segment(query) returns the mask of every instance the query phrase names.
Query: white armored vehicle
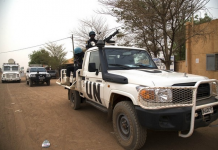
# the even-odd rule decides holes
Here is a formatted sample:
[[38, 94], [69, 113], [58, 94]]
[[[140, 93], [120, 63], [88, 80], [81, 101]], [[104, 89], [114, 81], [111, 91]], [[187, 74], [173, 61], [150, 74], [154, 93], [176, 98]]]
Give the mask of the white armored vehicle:
[[20, 67], [18, 63], [14, 63], [16, 62], [12, 59], [10, 59], [9, 58], [8, 63], [3, 63], [2, 70], [3, 71], [1, 81], [2, 79], [2, 83], [6, 82], [10, 82], [14, 81], [19, 82], [21, 81], [21, 76], [19, 71], [20, 69]]

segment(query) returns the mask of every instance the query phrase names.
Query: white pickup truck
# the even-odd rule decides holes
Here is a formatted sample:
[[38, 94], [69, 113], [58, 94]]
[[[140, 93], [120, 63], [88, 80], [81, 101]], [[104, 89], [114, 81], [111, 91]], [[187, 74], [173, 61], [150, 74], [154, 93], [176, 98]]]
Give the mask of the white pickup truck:
[[[147, 132], [147, 129], [171, 131], [178, 131], [180, 137], [188, 137], [192, 135], [194, 129], [207, 126], [218, 118], [218, 82], [214, 79], [208, 79], [207, 77], [183, 73], [178, 73], [171, 71], [162, 70], [158, 69], [148, 52], [143, 49], [130, 47], [110, 46], [105, 46], [104, 41], [99, 40], [96, 47], [90, 48], [85, 53], [82, 69], [77, 70], [76, 78], [75, 85], [75, 90], [70, 90], [70, 86], [65, 86], [65, 89], [68, 89], [68, 97], [74, 110], [79, 109], [84, 102], [91, 104], [102, 111], [108, 113], [108, 118], [112, 119], [114, 131], [119, 144], [126, 149], [139, 149], [145, 144]], [[65, 79], [64, 74], [65, 70], [61, 70], [61, 81]], [[58, 80], [56, 83], [61, 84]]]

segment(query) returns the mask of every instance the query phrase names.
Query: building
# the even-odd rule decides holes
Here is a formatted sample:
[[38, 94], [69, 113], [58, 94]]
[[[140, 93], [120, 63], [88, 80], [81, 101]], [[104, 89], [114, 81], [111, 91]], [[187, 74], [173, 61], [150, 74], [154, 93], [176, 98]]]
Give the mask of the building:
[[[207, 35], [206, 38], [193, 37], [188, 39], [186, 42], [186, 60], [184, 61], [178, 61], [175, 63], [176, 69], [176, 71], [205, 76], [211, 79], [218, 79], [218, 19], [214, 20], [213, 20], [209, 23], [205, 23], [198, 25], [196, 25], [198, 30], [206, 29], [207, 31], [211, 33], [212, 34]], [[186, 34], [188, 38], [196, 28], [192, 27], [191, 23], [187, 23], [186, 28]]]

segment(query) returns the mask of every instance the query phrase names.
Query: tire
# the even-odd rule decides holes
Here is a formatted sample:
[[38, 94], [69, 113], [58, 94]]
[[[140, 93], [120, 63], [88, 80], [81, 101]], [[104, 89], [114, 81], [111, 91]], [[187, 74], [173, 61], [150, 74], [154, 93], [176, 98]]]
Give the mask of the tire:
[[136, 112], [132, 103], [133, 102], [127, 101], [121, 101], [123, 102], [119, 102], [115, 107], [113, 111], [113, 127], [115, 134], [116, 137], [120, 145], [125, 149], [134, 150], [139, 149], [144, 145], [146, 140], [147, 132], [146, 128], [142, 127], [139, 122], [137, 116]]
[[47, 86], [50, 86], [50, 80], [49, 80], [47, 81], [46, 82]]
[[81, 97], [79, 96], [79, 92], [74, 90], [72, 90], [70, 98], [71, 104], [72, 109], [77, 110], [80, 108], [81, 101]]
[[69, 101], [71, 97], [70, 93], [71, 95], [71, 90], [68, 89], [68, 99]]
[[29, 87], [32, 87], [33, 86], [33, 82], [30, 78], [29, 80]]

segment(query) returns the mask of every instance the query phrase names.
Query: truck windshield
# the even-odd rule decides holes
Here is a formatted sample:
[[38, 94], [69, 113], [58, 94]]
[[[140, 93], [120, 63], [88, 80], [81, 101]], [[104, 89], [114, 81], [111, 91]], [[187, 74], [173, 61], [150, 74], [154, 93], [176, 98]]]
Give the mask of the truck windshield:
[[18, 71], [18, 66], [12, 66], [12, 71]]
[[31, 67], [30, 72], [38, 72], [36, 71], [42, 72], [46, 72], [46, 69], [44, 68], [32, 68]]
[[148, 53], [144, 50], [130, 49], [112, 48], [105, 48], [106, 57], [109, 71], [110, 70], [125, 69], [157, 69], [157, 67]]
[[10, 66], [4, 66], [4, 71], [10, 71]]

